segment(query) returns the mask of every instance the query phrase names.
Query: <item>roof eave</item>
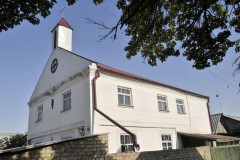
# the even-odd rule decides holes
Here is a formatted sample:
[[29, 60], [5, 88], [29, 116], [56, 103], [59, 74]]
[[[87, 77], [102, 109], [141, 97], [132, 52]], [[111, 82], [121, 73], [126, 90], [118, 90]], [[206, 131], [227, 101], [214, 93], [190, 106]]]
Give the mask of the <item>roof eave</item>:
[[123, 74], [109, 70], [106, 69], [99, 66], [97, 67], [102, 69], [101, 70], [111, 73], [126, 77], [142, 81], [149, 83], [158, 85], [168, 88], [176, 90], [181, 92], [188, 93], [192, 95], [196, 95], [195, 96], [207, 99], [209, 99], [209, 97], [204, 95], [199, 94], [189, 91], [185, 90], [175, 87], [168, 85], [155, 81], [142, 79], [135, 77], [124, 74]]
[[59, 25], [67, 28], [73, 30], [73, 29], [60, 24], [57, 24], [51, 32], [53, 32]]

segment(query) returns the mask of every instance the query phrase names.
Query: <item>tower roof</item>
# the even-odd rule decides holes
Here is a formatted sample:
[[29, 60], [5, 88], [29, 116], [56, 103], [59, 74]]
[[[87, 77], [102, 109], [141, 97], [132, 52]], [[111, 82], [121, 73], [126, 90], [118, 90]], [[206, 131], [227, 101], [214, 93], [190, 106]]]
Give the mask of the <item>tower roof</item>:
[[61, 18], [61, 19], [58, 23], [53, 29], [51, 32], [53, 32], [54, 29], [59, 25], [66, 27], [72, 30], [74, 29], [67, 23], [67, 21], [63, 18]]

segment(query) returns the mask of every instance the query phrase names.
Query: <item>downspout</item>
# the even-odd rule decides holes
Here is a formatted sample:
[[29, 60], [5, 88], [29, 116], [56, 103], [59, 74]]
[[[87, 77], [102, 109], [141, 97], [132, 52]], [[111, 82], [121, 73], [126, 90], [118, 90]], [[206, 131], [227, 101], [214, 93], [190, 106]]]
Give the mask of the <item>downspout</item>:
[[212, 119], [211, 118], [210, 111], [209, 100], [209, 96], [208, 99], [207, 103], [208, 111], [208, 112], [210, 124], [211, 128], [211, 132], [213, 132]]
[[140, 146], [137, 142], [137, 136], [133, 133], [128, 130], [124, 127], [112, 119], [104, 113], [97, 108], [97, 103], [96, 88], [96, 79], [100, 77], [100, 68], [98, 68], [97, 71], [97, 75], [93, 78], [94, 86], [94, 109], [103, 116], [117, 126], [124, 131], [130, 135], [134, 138], [134, 145], [136, 148], [138, 152], [140, 150]]

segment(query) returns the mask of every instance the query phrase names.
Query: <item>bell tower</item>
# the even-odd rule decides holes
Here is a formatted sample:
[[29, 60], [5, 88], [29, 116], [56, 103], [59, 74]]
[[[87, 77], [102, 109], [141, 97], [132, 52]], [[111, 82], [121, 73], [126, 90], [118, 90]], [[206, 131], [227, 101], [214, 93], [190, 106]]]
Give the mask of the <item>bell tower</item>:
[[53, 29], [51, 32], [52, 32], [52, 53], [56, 48], [60, 47], [69, 51], [72, 51], [72, 27], [68, 24], [64, 18], [61, 18], [61, 19], [58, 23]]

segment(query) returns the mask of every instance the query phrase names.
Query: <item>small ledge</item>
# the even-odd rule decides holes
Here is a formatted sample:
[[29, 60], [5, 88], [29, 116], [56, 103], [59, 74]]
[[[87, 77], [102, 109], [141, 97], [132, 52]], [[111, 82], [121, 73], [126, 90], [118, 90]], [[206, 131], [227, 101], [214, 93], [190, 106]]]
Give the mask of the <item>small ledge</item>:
[[40, 120], [35, 121], [36, 123], [42, 121], [42, 119]]
[[69, 111], [71, 108], [64, 110], [59, 113], [62, 113], [66, 111]]
[[185, 112], [183, 113], [179, 113], [177, 114], [183, 115], [187, 114]]
[[159, 110], [159, 112], [167, 113], [171, 112], [168, 110]]
[[133, 109], [134, 107], [135, 106], [124, 105], [118, 104], [118, 107], [129, 108]]

